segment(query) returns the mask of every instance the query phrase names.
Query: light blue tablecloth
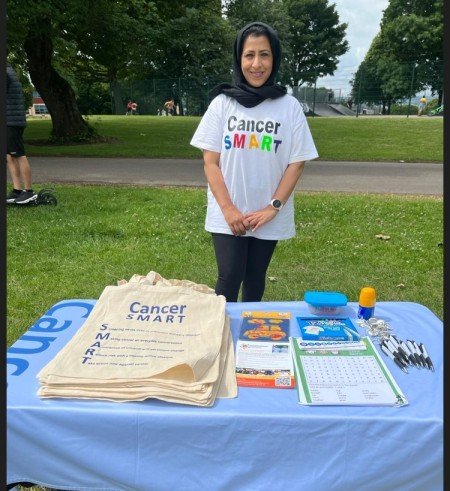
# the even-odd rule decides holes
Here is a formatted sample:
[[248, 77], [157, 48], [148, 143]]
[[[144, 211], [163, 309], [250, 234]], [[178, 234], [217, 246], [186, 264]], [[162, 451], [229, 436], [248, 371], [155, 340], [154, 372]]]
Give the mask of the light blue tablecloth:
[[[71, 338], [87, 318], [96, 300], [66, 300], [55, 305], [7, 351], [7, 483], [30, 482], [57, 489], [119, 491], [283, 491], [287, 490], [340, 491], [441, 491], [443, 487], [443, 324], [431, 311], [422, 305], [406, 302], [377, 302], [374, 316], [388, 321], [397, 337], [425, 343], [437, 371], [412, 368], [406, 375], [384, 354], [383, 359], [410, 403], [404, 407], [323, 407], [298, 405], [295, 389], [272, 389], [240, 388], [237, 399], [218, 399], [212, 408], [172, 404], [156, 400], [131, 403], [119, 403], [85, 400], [41, 399], [36, 395], [38, 388], [37, 374]], [[289, 310], [294, 315], [309, 315], [305, 302], [271, 302], [267, 303], [229, 303], [226, 310], [232, 321], [233, 336], [236, 340], [242, 310]], [[342, 314], [356, 319], [357, 305], [350, 302]], [[297, 336], [296, 325], [292, 321], [292, 334]]]

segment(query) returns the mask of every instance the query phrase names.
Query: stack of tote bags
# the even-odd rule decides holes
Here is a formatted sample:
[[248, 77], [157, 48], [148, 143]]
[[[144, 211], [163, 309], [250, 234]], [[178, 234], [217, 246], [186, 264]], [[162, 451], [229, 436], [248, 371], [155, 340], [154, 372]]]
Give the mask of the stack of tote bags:
[[233, 343], [231, 335], [229, 318], [225, 313], [225, 297], [216, 295], [209, 287], [186, 280], [166, 280], [152, 270], [147, 276], [134, 275], [128, 282], [123, 280], [116, 286], [106, 286], [86, 321], [69, 342], [37, 375], [40, 383], [38, 394], [41, 398], [71, 398], [102, 399], [114, 401], [141, 401], [151, 397], [171, 402], [204, 406], [212, 406], [216, 398], [231, 398], [237, 396]]

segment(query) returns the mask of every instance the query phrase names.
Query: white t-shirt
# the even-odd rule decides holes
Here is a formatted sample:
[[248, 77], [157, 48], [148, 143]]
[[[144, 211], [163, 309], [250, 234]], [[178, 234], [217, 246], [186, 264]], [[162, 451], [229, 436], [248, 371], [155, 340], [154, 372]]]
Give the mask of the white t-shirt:
[[[298, 100], [288, 94], [275, 100], [269, 99], [252, 108], [247, 108], [240, 104], [233, 98], [221, 94], [214, 98], [202, 119], [190, 143], [195, 147], [220, 153], [220, 165], [231, 200], [242, 213], [253, 212], [266, 207], [273, 198], [274, 193], [288, 165], [295, 162], [310, 160], [319, 157], [305, 116]], [[247, 231], [246, 235], [262, 239], [279, 240], [291, 238], [295, 235], [293, 192], [285, 205], [272, 220], [255, 232]], [[208, 185], [208, 202], [205, 229], [210, 232], [232, 234], [219, 206]]]

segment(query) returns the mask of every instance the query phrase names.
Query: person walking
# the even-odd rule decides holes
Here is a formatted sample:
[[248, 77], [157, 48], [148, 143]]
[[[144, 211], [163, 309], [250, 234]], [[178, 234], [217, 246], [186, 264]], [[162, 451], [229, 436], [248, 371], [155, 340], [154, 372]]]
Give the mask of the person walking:
[[293, 191], [302, 174], [306, 161], [317, 158], [318, 154], [300, 103], [281, 86], [275, 83], [281, 60], [281, 48], [278, 36], [272, 27], [262, 22], [252, 22], [239, 31], [234, 43], [233, 56], [233, 84], [221, 84], [212, 90], [213, 99], [191, 139], [191, 145], [203, 151], [204, 171], [208, 183], [205, 228], [212, 236], [218, 271], [215, 293], [226, 296], [227, 302], [236, 302], [242, 285], [241, 299], [245, 302], [261, 301], [265, 290], [266, 273], [278, 240], [290, 239], [295, 235]]
[[334, 91], [330, 88], [327, 93], [328, 100], [328, 104], [329, 103], [333, 102], [334, 96]]
[[420, 99], [419, 102], [418, 112], [418, 116], [420, 116], [422, 115], [426, 105], [426, 98], [424, 94]]
[[27, 204], [37, 200], [37, 194], [33, 191], [32, 184], [32, 171], [24, 147], [23, 134], [27, 124], [22, 86], [16, 73], [7, 61], [6, 67], [7, 83], [6, 106], [6, 114], [7, 146], [6, 153], [7, 167], [12, 181], [13, 187], [12, 191], [7, 195], [7, 204]]

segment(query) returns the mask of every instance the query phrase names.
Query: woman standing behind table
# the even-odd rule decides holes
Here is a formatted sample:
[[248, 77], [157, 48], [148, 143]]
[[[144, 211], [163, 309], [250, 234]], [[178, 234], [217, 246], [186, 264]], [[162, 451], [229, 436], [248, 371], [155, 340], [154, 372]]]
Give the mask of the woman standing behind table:
[[319, 157], [299, 101], [286, 93], [286, 88], [274, 83], [281, 61], [281, 48], [277, 33], [268, 25], [261, 22], [253, 22], [244, 27], [238, 34], [234, 44], [233, 57], [233, 84], [221, 84], [213, 89], [212, 94], [214, 98], [202, 119], [190, 143], [203, 151], [204, 169], [208, 184], [208, 203], [205, 227], [212, 235], [218, 269], [218, 278], [215, 289], [216, 293], [225, 296], [228, 302], [236, 302], [242, 283], [242, 302], [261, 301], [264, 292], [266, 273], [278, 240], [288, 239], [295, 236], [293, 191], [303, 171], [306, 161]]

